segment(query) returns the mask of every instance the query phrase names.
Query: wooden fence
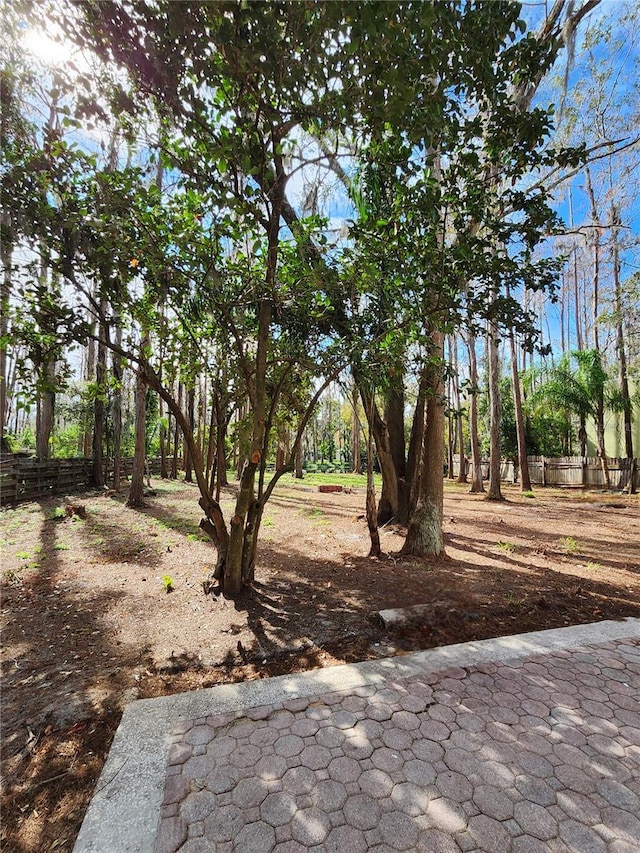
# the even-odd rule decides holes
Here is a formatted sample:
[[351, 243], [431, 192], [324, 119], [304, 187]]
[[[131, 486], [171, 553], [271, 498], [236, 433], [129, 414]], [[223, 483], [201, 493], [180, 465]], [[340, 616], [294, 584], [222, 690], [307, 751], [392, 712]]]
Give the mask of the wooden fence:
[[[541, 486], [564, 486], [582, 488], [605, 488], [605, 480], [600, 459], [592, 457], [571, 457], [551, 458], [540, 456], [527, 456], [531, 484]], [[628, 490], [632, 476], [635, 490], [640, 489], [640, 460], [623, 458], [607, 458], [611, 489], [617, 490]], [[502, 461], [501, 466], [501, 480], [512, 483], [517, 482], [518, 467], [511, 461]], [[488, 479], [489, 465], [488, 461], [482, 460], [483, 479]], [[467, 460], [467, 475], [470, 480], [473, 469], [472, 462]], [[454, 460], [453, 473], [457, 478], [459, 471], [459, 460]]]
[[[12, 504], [90, 487], [92, 483], [92, 459], [76, 458], [42, 460], [19, 454], [3, 455], [0, 459], [0, 505]], [[121, 462], [121, 475], [124, 480], [131, 475], [133, 466], [133, 457], [122, 457]], [[104, 464], [105, 483], [109, 483], [113, 473], [113, 458], [106, 458]], [[148, 459], [150, 473], [156, 474], [160, 472], [160, 459]]]

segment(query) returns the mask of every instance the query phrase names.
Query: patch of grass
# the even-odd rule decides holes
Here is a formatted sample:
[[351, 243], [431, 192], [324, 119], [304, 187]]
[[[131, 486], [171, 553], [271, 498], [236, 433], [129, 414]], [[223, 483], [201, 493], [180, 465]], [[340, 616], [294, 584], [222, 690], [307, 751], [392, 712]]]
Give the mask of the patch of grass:
[[168, 575], [162, 575], [162, 582], [166, 592], [169, 593], [174, 590], [174, 582], [172, 578]]
[[54, 546], [54, 551], [65, 551], [70, 550], [70, 546], [67, 544], [63, 543], [59, 543], [55, 545]]
[[602, 567], [598, 562], [594, 561], [588, 561], [586, 565], [586, 570], [592, 572], [596, 572], [601, 571]]
[[264, 517], [262, 521], [262, 526], [267, 527], [274, 527], [275, 525], [273, 518], [269, 517]]
[[[278, 487], [282, 486], [289, 487], [298, 485], [301, 486], [315, 486], [327, 484], [332, 484], [341, 485], [346, 488], [357, 488], [366, 489], [366, 475], [334, 473], [306, 472], [302, 480], [298, 480], [284, 476], [279, 482]], [[377, 474], [373, 477], [377, 489], [381, 488], [382, 481], [381, 475]]]
[[522, 604], [522, 600], [513, 592], [509, 591], [506, 596], [506, 601], [509, 606], [513, 607], [517, 607]]
[[20, 551], [15, 554], [16, 557], [22, 560], [29, 560], [31, 557], [31, 553], [27, 551]]
[[579, 545], [577, 541], [573, 536], [567, 536], [560, 540], [561, 547], [562, 546], [568, 554], [575, 554], [579, 549]]
[[529, 490], [522, 492], [522, 496], [528, 498], [534, 498], [535, 496], [534, 492], [532, 490]]
[[513, 543], [506, 541], [497, 541], [495, 548], [505, 553], [513, 553], [516, 551], [516, 547]]
[[300, 511], [302, 514], [314, 518], [322, 517], [324, 514], [322, 510], [316, 507], [309, 507], [311, 508], [306, 508]]
[[57, 520], [65, 518], [66, 514], [64, 507], [55, 507], [50, 514], [50, 518], [53, 520]]
[[210, 541], [208, 536], [198, 533], [191, 532], [187, 534], [187, 540], [191, 542], [206, 542]]

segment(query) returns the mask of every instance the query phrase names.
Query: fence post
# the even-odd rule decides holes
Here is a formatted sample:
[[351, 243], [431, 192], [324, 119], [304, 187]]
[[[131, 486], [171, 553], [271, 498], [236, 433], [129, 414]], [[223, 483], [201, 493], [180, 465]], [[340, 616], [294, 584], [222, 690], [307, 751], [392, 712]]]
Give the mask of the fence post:
[[542, 483], [543, 487], [546, 486], [546, 459], [543, 455], [542, 458]]

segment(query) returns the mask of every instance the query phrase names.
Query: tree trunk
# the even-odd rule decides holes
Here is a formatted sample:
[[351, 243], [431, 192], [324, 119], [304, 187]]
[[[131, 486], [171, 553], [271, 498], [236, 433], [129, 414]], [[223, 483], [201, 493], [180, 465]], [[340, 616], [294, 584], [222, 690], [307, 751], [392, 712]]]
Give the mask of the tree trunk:
[[456, 410], [457, 433], [458, 443], [459, 469], [457, 480], [458, 484], [465, 484], [468, 482], [464, 439], [462, 410], [460, 388], [460, 378], [458, 352], [458, 340], [454, 336], [454, 345], [453, 349], [454, 363], [454, 387]]
[[620, 279], [620, 265], [618, 235], [618, 228], [620, 224], [620, 214], [612, 201], [611, 204], [612, 240], [613, 281], [614, 285], [614, 307], [616, 322], [616, 348], [621, 397], [622, 401], [626, 458], [634, 459], [632, 429], [632, 405], [629, 388], [627, 368], [627, 362], [623, 324], [622, 297]]
[[161, 397], [159, 399], [159, 408], [158, 412], [160, 421], [159, 434], [160, 460], [160, 475], [162, 479], [168, 479], [169, 475], [167, 464], [167, 451], [168, 429], [169, 422], [167, 418], [167, 428], [164, 424], [164, 403]]
[[592, 184], [590, 168], [587, 164], [585, 167], [586, 187], [590, 203], [590, 211], [593, 228], [593, 267], [592, 290], [593, 332], [593, 342], [595, 351], [599, 351], [599, 340], [598, 327], [599, 305], [600, 261], [600, 235], [601, 225], [599, 221], [595, 195]]
[[[195, 426], [195, 387], [189, 387], [187, 394], [187, 412], [188, 422], [193, 433]], [[191, 453], [189, 452], [188, 448], [185, 448], [185, 482], [192, 483], [193, 481], [193, 465]], [[196, 439], [196, 444], [198, 443]]]
[[[8, 231], [8, 214], [2, 214], [2, 230], [0, 242], [0, 251], [3, 269], [0, 297], [0, 452], [8, 452], [9, 447], [5, 436], [8, 417], [7, 405], [8, 399], [8, 384], [7, 355], [9, 325], [8, 320], [10, 302], [12, 263], [13, 245], [9, 237]], [[5, 234], [5, 225], [7, 229]]]
[[500, 441], [501, 404], [499, 382], [500, 377], [498, 351], [497, 327], [495, 322], [490, 320], [487, 337], [487, 343], [489, 359], [489, 387], [490, 409], [490, 456], [488, 500], [499, 501], [504, 499], [501, 490], [500, 476], [501, 472]]
[[55, 362], [48, 360], [41, 369], [41, 388], [38, 398], [36, 433], [36, 454], [39, 459], [49, 459], [51, 455], [51, 435], [53, 426], [55, 403]]
[[[174, 433], [173, 452], [171, 472], [171, 478], [176, 480], [178, 475], [179, 450], [180, 432], [179, 421], [174, 412], [175, 422]], [[177, 406], [182, 410], [182, 385], [180, 381], [177, 381], [178, 389]]]
[[351, 440], [352, 470], [352, 474], [362, 474], [361, 454], [360, 449], [360, 427], [361, 429], [358, 407], [359, 398], [356, 382], [352, 388], [352, 423]]
[[478, 424], [478, 375], [475, 342], [475, 335], [469, 330], [467, 342], [470, 366], [470, 430], [472, 465], [472, 478], [471, 493], [481, 493], [485, 491], [483, 481]]
[[444, 335], [435, 331], [432, 338], [433, 344], [433, 355], [439, 361], [429, 366], [428, 389], [425, 407], [424, 428], [420, 472], [420, 482], [417, 506], [410, 519], [406, 540], [401, 553], [405, 555], [428, 557], [438, 556], [444, 553], [443, 524], [443, 479], [444, 415], [443, 399], [444, 385], [442, 374], [442, 362], [444, 354]]
[[[121, 448], [122, 426], [122, 389], [123, 369], [121, 357], [114, 351], [112, 361], [112, 367], [115, 385], [114, 390], [112, 408], [112, 415], [114, 435], [113, 450], [114, 467], [113, 472], [113, 489], [119, 492], [121, 485]], [[122, 330], [118, 318], [116, 318], [116, 330], [115, 341], [117, 346], [121, 346], [122, 338]]]
[[[92, 480], [94, 485], [99, 488], [105, 486], [104, 458], [103, 453], [105, 418], [106, 372], [106, 329], [101, 318], [99, 322], [99, 338], [97, 350], [96, 373], [96, 392], [94, 400], [94, 418], [92, 452]], [[104, 317], [107, 307], [106, 300], [100, 299], [100, 318]]]
[[518, 456], [520, 487], [521, 492], [527, 492], [531, 491], [531, 485], [527, 455], [525, 429], [520, 384], [520, 380], [518, 372], [516, 347], [514, 333], [511, 329], [509, 335], [513, 389], [517, 436]]
[[[147, 387], [142, 369], [139, 369], [136, 376], [135, 407], [135, 445], [131, 481], [127, 505], [131, 507], [144, 507], [144, 479], [146, 448], [146, 391]], [[141, 352], [146, 354], [150, 343], [149, 333], [145, 331], [141, 344]]]
[[[374, 557], [379, 558], [381, 555], [381, 550], [377, 519], [376, 497], [375, 493], [373, 461], [374, 451], [373, 433], [371, 427], [372, 415], [368, 420], [367, 464], [366, 515], [371, 544], [369, 553], [369, 557]], [[370, 398], [373, 400], [373, 393]]]
[[301, 437], [300, 442], [296, 446], [295, 458], [294, 473], [294, 477], [297, 479], [303, 479], [304, 475], [303, 466], [303, 442]]

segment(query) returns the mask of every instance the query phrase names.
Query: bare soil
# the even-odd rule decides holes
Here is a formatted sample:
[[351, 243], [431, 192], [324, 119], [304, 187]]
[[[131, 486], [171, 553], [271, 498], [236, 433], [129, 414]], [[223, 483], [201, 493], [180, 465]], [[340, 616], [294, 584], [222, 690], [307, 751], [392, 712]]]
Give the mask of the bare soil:
[[[290, 481], [279, 487], [266, 510], [256, 585], [235, 602], [204, 592], [202, 585], [216, 556], [211, 545], [200, 535], [196, 488], [184, 483], [154, 481], [155, 494], [142, 511], [126, 508], [124, 495], [96, 492], [21, 505], [1, 512], [3, 633], [2, 646], [3, 784], [2, 850], [8, 853], [69, 852], [72, 847], [125, 704], [136, 699], [454, 643], [533, 630], [640, 615], [640, 502], [636, 496], [540, 490], [531, 499], [506, 486], [506, 502], [492, 503], [448, 481], [445, 494], [446, 557], [432, 562], [399, 557], [404, 532], [389, 525], [380, 532], [385, 558], [371, 560], [364, 513], [365, 485], [349, 492], [322, 494], [308, 484]], [[429, 615], [397, 632], [386, 632], [376, 614], [379, 609], [430, 604]], [[234, 490], [229, 488], [224, 501], [230, 508]]]

